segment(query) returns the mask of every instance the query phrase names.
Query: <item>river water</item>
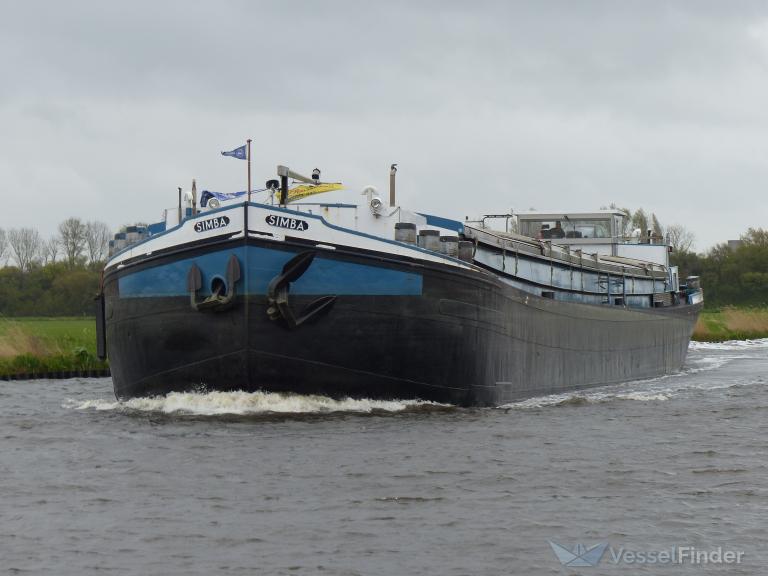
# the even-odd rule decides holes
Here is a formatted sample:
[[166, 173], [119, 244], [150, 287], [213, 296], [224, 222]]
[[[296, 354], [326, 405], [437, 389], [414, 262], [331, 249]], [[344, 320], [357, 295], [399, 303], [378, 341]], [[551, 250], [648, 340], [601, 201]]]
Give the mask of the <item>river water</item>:
[[[191, 394], [116, 403], [108, 379], [0, 383], [0, 572], [12, 574], [201, 574], [447, 575], [562, 574], [765, 574], [768, 557], [768, 340], [692, 345], [684, 373], [659, 379], [530, 400], [495, 409], [464, 409], [413, 402], [332, 401], [328, 399], [257, 394]], [[575, 546], [606, 544], [597, 566], [562, 565], [550, 542], [565, 547], [564, 561], [573, 563]], [[721, 563], [725, 553], [738, 555], [739, 562]], [[692, 563], [690, 547], [707, 555]], [[661, 562], [665, 549], [678, 563]]]

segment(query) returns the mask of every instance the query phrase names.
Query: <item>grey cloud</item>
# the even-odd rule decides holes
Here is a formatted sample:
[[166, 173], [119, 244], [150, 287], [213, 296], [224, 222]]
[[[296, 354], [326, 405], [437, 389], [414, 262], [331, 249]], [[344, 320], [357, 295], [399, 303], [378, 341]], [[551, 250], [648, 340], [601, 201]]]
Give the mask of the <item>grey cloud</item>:
[[5, 136], [0, 142], [0, 191], [7, 200], [0, 214], [0, 227], [36, 225], [49, 234], [59, 220], [73, 213], [113, 224], [158, 218], [162, 207], [173, 204], [174, 188], [197, 176], [207, 188], [223, 190], [244, 188], [241, 165], [217, 153], [253, 136], [258, 180], [271, 176], [277, 162], [304, 169], [316, 166], [353, 186], [385, 183], [388, 163], [399, 161], [403, 201], [418, 209], [459, 217], [508, 209], [591, 209], [610, 202], [651, 209], [667, 222], [681, 222], [697, 232], [699, 248], [736, 236], [750, 226], [761, 225], [762, 185], [766, 178], [768, 11], [761, 3], [463, 2], [228, 2], [37, 2], [6, 4], [0, 24], [0, 121]]

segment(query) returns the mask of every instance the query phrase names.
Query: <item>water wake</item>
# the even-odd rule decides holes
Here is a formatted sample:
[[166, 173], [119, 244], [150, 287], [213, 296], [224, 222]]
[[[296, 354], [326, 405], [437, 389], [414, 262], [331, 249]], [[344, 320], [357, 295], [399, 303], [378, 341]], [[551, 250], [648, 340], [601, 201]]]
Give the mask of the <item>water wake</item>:
[[620, 400], [640, 401], [644, 402], [669, 400], [672, 396], [668, 391], [651, 390], [641, 391], [629, 391], [621, 392], [600, 390], [588, 392], [582, 391], [578, 392], [557, 394], [532, 398], [507, 404], [499, 407], [505, 409], [531, 409], [558, 406], [598, 404]]
[[721, 342], [703, 342], [691, 341], [689, 345], [689, 350], [714, 350], [737, 351], [768, 348], [768, 338], [761, 339], [733, 340]]
[[715, 358], [708, 357], [700, 358], [701, 362], [688, 367], [679, 373], [666, 375], [655, 378], [605, 386], [590, 389], [536, 397], [500, 406], [506, 409], [527, 409], [558, 406], [597, 404], [618, 401], [664, 401], [685, 395], [753, 385], [764, 385], [765, 381], [762, 377], [745, 379], [702, 379], [700, 373], [717, 369], [729, 362], [744, 357], [731, 355]]
[[339, 412], [362, 413], [389, 412], [393, 413], [411, 409], [446, 406], [436, 403], [417, 400], [398, 400], [388, 401], [365, 399], [349, 399], [336, 400], [323, 396], [240, 391], [234, 392], [182, 393], [171, 393], [166, 396], [136, 398], [124, 401], [111, 401], [103, 399], [88, 400], [83, 402], [72, 402], [69, 407], [79, 410], [142, 412], [183, 415], [198, 415], [203, 416], [226, 415], [293, 414], [325, 414]]

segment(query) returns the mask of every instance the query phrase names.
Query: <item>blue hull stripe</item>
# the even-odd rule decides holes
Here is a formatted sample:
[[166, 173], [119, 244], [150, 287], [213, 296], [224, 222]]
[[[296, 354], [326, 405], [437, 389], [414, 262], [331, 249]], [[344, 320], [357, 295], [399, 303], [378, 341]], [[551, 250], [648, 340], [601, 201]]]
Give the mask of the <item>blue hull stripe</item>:
[[[187, 274], [193, 262], [201, 270], [202, 286], [199, 295], [209, 295], [211, 282], [216, 277], [225, 278], [228, 258], [234, 253], [240, 261], [243, 276], [237, 285], [238, 294], [265, 295], [270, 280], [282, 271], [282, 267], [295, 253], [250, 246], [236, 248], [185, 259], [127, 274], [119, 279], [119, 290], [121, 297], [166, 297], [187, 295]], [[324, 258], [320, 253], [304, 275], [291, 285], [291, 294], [302, 295], [360, 295], [403, 296], [422, 295], [422, 278], [420, 274]]]

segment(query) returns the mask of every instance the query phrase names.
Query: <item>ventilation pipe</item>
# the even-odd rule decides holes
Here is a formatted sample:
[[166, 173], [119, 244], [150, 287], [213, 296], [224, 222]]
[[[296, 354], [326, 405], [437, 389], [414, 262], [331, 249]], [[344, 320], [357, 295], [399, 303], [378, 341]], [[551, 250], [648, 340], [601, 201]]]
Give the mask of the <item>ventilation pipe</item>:
[[438, 230], [430, 229], [425, 229], [418, 232], [418, 246], [427, 250], [438, 252], [440, 251], [440, 234]]
[[417, 244], [416, 235], [416, 224], [404, 222], [395, 223], [395, 241], [411, 244]]
[[472, 241], [462, 240], [458, 242], [458, 257], [462, 260], [468, 262], [472, 262], [474, 254], [474, 244]]
[[389, 195], [390, 193], [389, 200], [390, 207], [396, 207], [396, 199], [395, 184], [396, 180], [397, 164], [393, 163], [391, 166], [390, 171], [389, 188], [390, 186]]
[[441, 236], [440, 239], [440, 252], [451, 257], [458, 258], [458, 254], [459, 236]]

